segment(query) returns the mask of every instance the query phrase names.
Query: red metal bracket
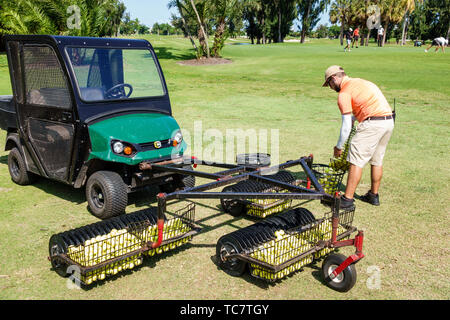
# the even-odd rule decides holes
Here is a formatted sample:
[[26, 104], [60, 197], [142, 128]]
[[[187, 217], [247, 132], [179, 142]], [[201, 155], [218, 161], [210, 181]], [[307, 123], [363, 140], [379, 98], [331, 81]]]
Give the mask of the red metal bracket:
[[[333, 279], [336, 277], [351, 264], [355, 263], [364, 257], [362, 250], [364, 235], [363, 231], [358, 231], [358, 233], [353, 241], [352, 241], [354, 246], [356, 247], [356, 253], [350, 256], [330, 274], [330, 278]], [[340, 242], [335, 243], [339, 245]]]
[[191, 160], [194, 160], [193, 163], [194, 161], [193, 167], [194, 169], [197, 168], [198, 165], [195, 163], [195, 160], [197, 160], [198, 158], [194, 156], [191, 156]]

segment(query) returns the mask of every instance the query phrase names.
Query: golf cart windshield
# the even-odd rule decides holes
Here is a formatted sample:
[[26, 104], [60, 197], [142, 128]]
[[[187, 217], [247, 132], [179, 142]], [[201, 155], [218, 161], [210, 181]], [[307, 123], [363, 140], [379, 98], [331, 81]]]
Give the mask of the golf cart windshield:
[[152, 97], [165, 95], [164, 87], [161, 78], [155, 59], [151, 51], [144, 49], [132, 49], [67, 47], [66, 49], [76, 78], [81, 99], [87, 102], [124, 99], [130, 99]]

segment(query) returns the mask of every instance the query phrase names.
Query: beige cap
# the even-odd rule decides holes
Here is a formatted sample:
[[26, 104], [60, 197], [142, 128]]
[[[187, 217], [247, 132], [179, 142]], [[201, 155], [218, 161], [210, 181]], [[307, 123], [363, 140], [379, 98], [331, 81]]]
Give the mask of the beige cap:
[[323, 87], [327, 87], [328, 85], [328, 81], [330, 77], [337, 74], [341, 72], [344, 72], [344, 70], [342, 67], [335, 65], [333, 65], [328, 68], [325, 73], [325, 83], [324, 81]]

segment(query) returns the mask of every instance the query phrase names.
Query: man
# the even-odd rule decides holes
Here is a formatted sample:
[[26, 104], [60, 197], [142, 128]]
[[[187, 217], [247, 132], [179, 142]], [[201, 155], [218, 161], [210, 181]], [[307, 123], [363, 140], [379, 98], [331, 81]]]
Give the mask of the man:
[[380, 28], [378, 30], [378, 46], [381, 47], [383, 46], [383, 39], [384, 33], [384, 29], [381, 25]]
[[445, 46], [448, 46], [448, 40], [442, 37], [438, 37], [433, 40], [430, 46], [426, 49], [425, 48], [425, 52], [429, 52], [428, 51], [431, 47], [435, 45], [436, 47], [435, 52], [437, 52], [440, 47], [445, 54]]
[[356, 48], [358, 48], [359, 34], [359, 27], [358, 27], [354, 30], [353, 35], [352, 47], [353, 49], [355, 42], [356, 44]]
[[349, 30], [344, 33], [344, 35], [346, 39], [347, 44], [345, 48], [344, 47], [344, 52], [348, 51], [347, 50], [347, 48], [350, 53], [351, 49], [350, 51], [350, 45], [352, 41], [352, 31], [353, 31], [351, 27]]
[[351, 142], [347, 159], [350, 163], [350, 166], [345, 194], [341, 198], [341, 208], [349, 209], [354, 207], [354, 194], [362, 175], [362, 169], [367, 163], [371, 163], [371, 189], [360, 199], [376, 206], [380, 205], [378, 193], [383, 171], [382, 163], [387, 145], [393, 132], [394, 122], [392, 110], [385, 97], [376, 85], [366, 80], [348, 77], [341, 66], [331, 66], [326, 70], [324, 87], [329, 87], [339, 93], [338, 98], [338, 105], [342, 115], [342, 123], [339, 140], [334, 149], [334, 157], [339, 157], [342, 153], [342, 149], [350, 133], [353, 123], [352, 114], [359, 123], [355, 134]]

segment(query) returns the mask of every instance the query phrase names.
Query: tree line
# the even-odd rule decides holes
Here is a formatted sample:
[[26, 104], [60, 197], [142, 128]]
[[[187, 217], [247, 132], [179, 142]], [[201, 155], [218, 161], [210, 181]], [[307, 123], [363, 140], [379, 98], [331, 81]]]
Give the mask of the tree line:
[[[342, 42], [344, 31], [351, 27], [360, 27], [362, 45], [367, 45], [370, 37], [376, 35], [376, 27], [381, 26], [385, 29], [382, 44], [393, 35], [404, 45], [407, 38], [416, 39], [431, 39], [438, 36], [450, 37], [450, 0], [445, 0], [170, 0], [168, 7], [175, 9], [176, 13], [172, 15], [171, 24], [155, 24], [150, 32], [157, 34], [183, 34], [188, 37], [198, 57], [220, 57], [226, 38], [245, 32], [253, 44], [263, 44], [275, 42], [283, 42], [287, 35], [292, 34], [295, 25], [298, 29], [298, 35], [302, 44], [310, 36], [335, 35], [339, 27], [339, 36]], [[149, 33], [151, 29], [136, 19], [132, 20], [123, 2], [118, 0], [0, 0], [0, 34], [50, 34], [99, 37]], [[315, 29], [322, 15], [328, 12], [332, 27], [320, 26]]]
[[95, 37], [116, 36], [123, 34], [147, 33], [151, 30], [137, 19], [131, 19], [130, 14], [126, 12], [126, 6], [119, 0], [18, 0], [14, 1], [6, 0], [0, 0], [0, 34], [49, 34], [75, 36], [91, 36]]
[[[329, 19], [333, 26], [327, 29], [326, 34], [334, 34], [338, 25], [340, 38], [342, 43], [345, 30], [358, 27], [361, 33], [361, 45], [367, 45], [371, 36], [376, 36], [378, 28], [384, 27], [382, 46], [390, 37], [395, 36], [400, 44], [405, 44], [408, 37], [416, 39], [430, 39], [440, 36], [449, 37], [450, 29], [450, 0], [445, 0], [171, 0], [168, 8], [177, 8], [178, 15], [172, 15], [172, 24], [183, 30], [185, 36], [189, 38], [199, 57], [219, 56], [226, 38], [243, 29], [253, 44], [264, 44], [274, 42], [283, 42], [286, 36], [292, 33], [293, 27], [296, 23], [299, 30], [300, 43], [304, 43], [306, 38], [313, 34], [323, 36], [325, 25], [315, 30], [322, 14], [329, 12]], [[212, 48], [209, 48], [208, 38], [212, 38]], [[199, 45], [194, 41], [198, 40]]]

